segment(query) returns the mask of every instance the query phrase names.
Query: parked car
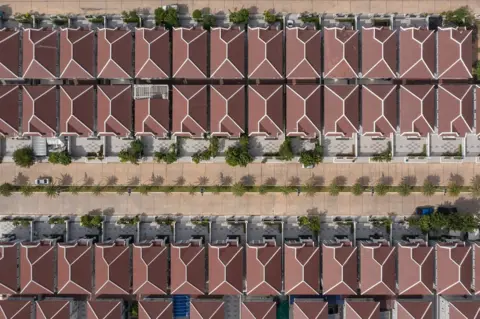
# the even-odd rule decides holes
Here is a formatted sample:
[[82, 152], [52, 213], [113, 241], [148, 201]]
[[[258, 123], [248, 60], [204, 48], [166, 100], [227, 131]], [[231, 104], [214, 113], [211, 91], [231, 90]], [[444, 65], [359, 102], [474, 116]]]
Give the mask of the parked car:
[[453, 214], [458, 213], [458, 211], [456, 207], [452, 206], [440, 206], [437, 208], [437, 212], [441, 214]]
[[435, 210], [436, 209], [432, 206], [418, 206], [420, 207], [416, 207], [415, 212], [416, 215], [428, 215], [433, 214], [433, 213]]
[[43, 177], [45, 178], [37, 178], [35, 181], [35, 185], [47, 185], [51, 184], [51, 179], [47, 177], [48, 178]]

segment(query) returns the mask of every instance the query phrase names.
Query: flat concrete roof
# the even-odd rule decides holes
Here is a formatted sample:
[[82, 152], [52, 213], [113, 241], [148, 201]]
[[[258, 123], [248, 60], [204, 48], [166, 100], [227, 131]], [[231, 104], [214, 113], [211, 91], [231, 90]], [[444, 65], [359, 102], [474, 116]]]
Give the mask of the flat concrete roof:
[[358, 272], [358, 252], [356, 247], [341, 245], [323, 245], [322, 250], [322, 268], [322, 282], [323, 294], [328, 295], [356, 295], [358, 286], [357, 276]]
[[173, 77], [178, 78], [202, 79], [207, 77], [207, 32], [202, 28], [173, 28], [172, 32], [173, 46]]
[[464, 28], [439, 28], [437, 30], [437, 71], [439, 79], [467, 79], [472, 77], [473, 54], [472, 45], [472, 30], [467, 30]]
[[93, 79], [95, 76], [95, 71], [94, 38], [95, 38], [94, 31], [90, 30], [72, 29], [68, 28], [60, 30], [60, 78], [79, 79]]
[[283, 118], [283, 85], [256, 85], [248, 87], [248, 115], [249, 135], [273, 137], [277, 137], [283, 134]]
[[362, 76], [366, 78], [396, 78], [397, 60], [397, 32], [388, 28], [362, 27]]
[[480, 307], [480, 302], [477, 300], [467, 300], [463, 301], [451, 301], [449, 304], [449, 319], [474, 319], [478, 318], [478, 315]]
[[400, 244], [398, 246], [398, 267], [397, 271], [398, 281], [398, 289], [399, 295], [433, 295], [433, 286], [435, 278], [434, 267], [434, 260], [435, 260], [433, 247], [414, 245], [404, 246]]
[[242, 302], [241, 307], [241, 311], [240, 311], [242, 319], [276, 319], [276, 303], [268, 301], [253, 301], [251, 302]]
[[171, 301], [139, 301], [139, 319], [171, 319], [173, 316], [173, 305]]
[[281, 251], [281, 247], [264, 245], [251, 245], [247, 244], [246, 267], [246, 279], [247, 295], [275, 295], [280, 294], [282, 287]]
[[293, 319], [328, 319], [328, 303], [318, 300], [309, 300], [295, 299], [293, 306]]
[[245, 85], [212, 85], [210, 93], [210, 118], [211, 134], [215, 136], [238, 137], [245, 132], [246, 124], [246, 119], [245, 89]]
[[239, 295], [243, 294], [243, 275], [244, 271], [243, 260], [243, 247], [230, 245], [209, 245], [209, 258], [209, 295]]
[[434, 78], [435, 66], [435, 40], [434, 31], [418, 28], [405, 28], [401, 27], [400, 32], [399, 49], [400, 47], [399, 58], [399, 78], [418, 79], [430, 79]]
[[133, 73], [133, 62], [132, 53], [133, 41], [132, 32], [129, 30], [107, 29], [99, 29], [97, 32], [97, 78], [122, 79], [128, 79], [132, 77]]
[[221, 319], [225, 318], [224, 302], [220, 301], [204, 301], [198, 300], [200, 301], [192, 301], [190, 304], [190, 319]]
[[360, 116], [359, 111], [359, 90], [357, 85], [331, 85], [329, 86], [325, 86], [324, 95], [324, 135], [331, 136], [352, 137], [354, 133], [358, 133]]
[[121, 245], [109, 244], [95, 244], [95, 292], [96, 296], [105, 295], [130, 295], [130, 279], [131, 275], [130, 270], [130, 247]]
[[298, 136], [311, 138], [315, 138], [321, 136], [321, 123], [322, 117], [321, 106], [322, 94], [320, 85], [287, 85], [286, 96], [286, 132], [287, 136]]
[[32, 302], [28, 300], [0, 300], [0, 319], [32, 319]]
[[10, 295], [11, 294], [17, 294], [18, 285], [17, 281], [18, 277], [17, 275], [18, 259], [17, 257], [18, 253], [18, 244], [13, 243], [0, 244], [0, 257], [1, 255], [0, 264], [0, 269], [3, 269], [0, 273], [0, 294]]
[[8, 85], [6, 86], [0, 86], [0, 135], [7, 137], [13, 137], [19, 135], [19, 124], [20, 120], [19, 113], [19, 86], [12, 86]]
[[367, 86], [363, 86], [362, 97], [362, 121], [363, 135], [378, 137], [388, 137], [392, 134], [396, 133], [398, 116], [397, 111], [397, 91], [395, 85], [369, 85]]
[[472, 86], [470, 85], [438, 85], [438, 100], [437, 104], [438, 110], [438, 132], [440, 135], [451, 136], [457, 136], [464, 137], [465, 135], [473, 132], [474, 118], [474, 106]]
[[321, 69], [321, 31], [310, 28], [304, 27], [297, 27], [293, 28], [286, 28], [286, 77], [292, 79], [320, 78], [322, 70]]
[[200, 246], [184, 245], [175, 245], [171, 244], [171, 294], [178, 294], [201, 295], [205, 294], [205, 284], [206, 280], [205, 275], [206, 266], [205, 261], [205, 248]]
[[88, 86], [81, 85], [77, 86], [60, 86], [60, 134], [87, 137], [92, 136], [94, 131], [94, 115], [95, 92], [93, 86]]
[[248, 70], [249, 78], [262, 79], [278, 79], [282, 78], [283, 70], [282, 63], [283, 65], [283, 31], [267, 27], [268, 28], [253, 28], [249, 27], [248, 34]]
[[125, 136], [130, 135], [132, 124], [132, 97], [131, 86], [127, 85], [117, 85], [113, 86], [103, 85], [99, 85], [97, 88], [97, 130], [99, 135], [112, 136]]
[[43, 301], [38, 301], [34, 304], [36, 305], [37, 319], [54, 319], [69, 318], [71, 317], [70, 306], [70, 302], [67, 300], [41, 300]]
[[27, 294], [35, 295], [42, 294], [54, 294], [54, 272], [55, 268], [54, 251], [54, 246], [47, 245], [39, 243], [21, 243], [20, 250], [20, 294]]
[[331, 28], [326, 27], [323, 29], [324, 39], [324, 78], [357, 78], [359, 70], [358, 41], [358, 30], [351, 30], [337, 27]]
[[399, 98], [400, 110], [399, 114], [400, 120], [400, 133], [406, 135], [419, 136], [426, 137], [429, 133], [433, 135], [435, 124], [435, 100], [436, 98], [434, 85], [406, 85], [404, 86], [400, 86]]
[[133, 245], [133, 287], [132, 285], [133, 294], [144, 295], [163, 295], [167, 294], [168, 278], [169, 269], [168, 268], [168, 250], [166, 246], [155, 245], [151, 244]]
[[298, 295], [317, 295], [319, 290], [320, 276], [320, 253], [318, 247], [301, 245], [290, 245], [284, 244], [284, 284], [285, 294]]
[[200, 138], [208, 131], [207, 94], [207, 85], [175, 85], [173, 89], [172, 116], [172, 133], [175, 135]]
[[240, 79], [245, 77], [245, 31], [238, 28], [212, 28], [210, 34], [210, 77], [218, 79]]
[[414, 300], [410, 301], [402, 300], [400, 301], [396, 301], [397, 314], [397, 318], [402, 319], [400, 318], [417, 319], [433, 319], [433, 303], [428, 301], [422, 301]]
[[23, 65], [23, 78], [42, 79], [52, 79], [56, 78], [57, 54], [58, 49], [57, 42], [57, 30], [29, 29], [23, 31], [23, 43], [22, 47], [23, 57], [22, 63]]
[[30, 136], [42, 136], [51, 137], [56, 135], [57, 115], [56, 86], [48, 86], [41, 85], [37, 86], [23, 86], [23, 119], [22, 123], [23, 135]]
[[151, 135], [163, 138], [167, 137], [170, 130], [170, 120], [169, 99], [154, 98], [152, 99], [141, 99], [135, 100], [135, 135]]
[[76, 244], [59, 244], [57, 247], [57, 294], [90, 295], [92, 291], [92, 281], [93, 265], [92, 260], [93, 254], [93, 250], [91, 246], [84, 246]]
[[470, 288], [472, 281], [473, 269], [472, 260], [472, 248], [469, 246], [465, 246], [462, 244], [437, 244], [436, 249], [436, 285], [437, 293], [440, 295], [470, 295]]
[[169, 31], [164, 28], [159, 27], [155, 28], [140, 28], [135, 30], [135, 78], [158, 79], [166, 79], [170, 77], [170, 46]]
[[379, 311], [380, 306], [379, 302], [369, 301], [350, 301], [350, 300], [346, 302], [345, 309], [345, 318], [360, 319], [380, 319], [380, 309]]
[[122, 314], [122, 305], [123, 301], [105, 301], [87, 301], [87, 319], [108, 319], [121, 318]]
[[20, 32], [11, 30], [1, 29], [0, 32], [0, 51], [3, 53], [0, 56], [0, 79], [12, 79], [19, 78], [20, 50]]
[[372, 246], [360, 245], [360, 286], [362, 295], [395, 295], [396, 287], [396, 275], [395, 247], [379, 245]]

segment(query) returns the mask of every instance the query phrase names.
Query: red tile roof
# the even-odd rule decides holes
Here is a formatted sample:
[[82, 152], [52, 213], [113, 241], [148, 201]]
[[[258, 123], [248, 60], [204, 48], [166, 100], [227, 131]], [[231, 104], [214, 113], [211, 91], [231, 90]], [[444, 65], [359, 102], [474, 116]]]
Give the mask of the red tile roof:
[[171, 294], [180, 294], [203, 295], [205, 290], [205, 248], [191, 245], [171, 245]]
[[91, 79], [95, 78], [94, 47], [94, 31], [90, 30], [72, 29], [62, 29], [60, 32], [60, 78], [68, 78]]
[[0, 300], [0, 319], [32, 319], [32, 302], [27, 300]]
[[90, 295], [92, 290], [92, 272], [93, 274], [92, 253], [93, 250], [91, 246], [81, 246], [77, 244], [59, 244], [57, 248], [57, 294]]
[[2, 53], [0, 56], [0, 79], [14, 79], [19, 78], [20, 50], [19, 52], [20, 44], [20, 32], [8, 30], [4, 28], [5, 29], [0, 29], [0, 50]]
[[379, 28], [371, 27], [367, 28], [363, 27], [362, 30], [362, 76], [366, 78], [396, 78], [397, 54], [397, 34], [395, 29], [395, 31], [385, 28]]
[[163, 28], [140, 28], [135, 30], [135, 78], [146, 78], [167, 79], [170, 75], [170, 50], [165, 48], [170, 48], [169, 31]]
[[207, 101], [207, 85], [175, 85], [173, 89], [172, 116], [172, 133], [175, 135], [201, 138], [208, 130]]
[[95, 92], [93, 86], [86, 86], [81, 85], [77, 86], [60, 86], [60, 134], [88, 137], [93, 135], [94, 129], [94, 112]]
[[57, 46], [57, 30], [45, 30], [25, 29], [23, 33], [23, 78], [42, 79], [51, 79], [56, 78], [57, 54], [58, 47]]
[[122, 301], [105, 301], [87, 301], [87, 319], [116, 319], [121, 318], [122, 314]]
[[284, 244], [284, 284], [285, 294], [298, 295], [318, 295], [320, 276], [320, 255], [318, 247], [301, 245], [301, 246], [290, 245]]
[[467, 246], [455, 244], [451, 245], [443, 244], [437, 244], [436, 251], [436, 277], [437, 293], [443, 295], [469, 295], [472, 281], [472, 274], [473, 270], [472, 261], [472, 250], [470, 246]]
[[344, 28], [332, 28], [324, 27], [324, 78], [356, 78], [359, 71], [358, 44], [358, 30], [348, 30]]
[[70, 305], [69, 301], [65, 300], [43, 300], [36, 302], [36, 310], [37, 314], [36, 319], [57, 319], [70, 318], [71, 316], [70, 309]]
[[434, 31], [418, 28], [405, 28], [401, 27], [400, 32], [400, 37], [399, 46], [400, 50], [399, 63], [399, 78], [420, 79], [430, 79], [434, 78], [435, 66], [435, 44]]
[[248, 70], [249, 78], [268, 79], [277, 79], [282, 78], [283, 50], [283, 31], [269, 28], [253, 28], [249, 27], [248, 34]]
[[163, 295], [167, 293], [168, 261], [168, 247], [150, 244], [148, 245], [133, 245], [133, 294], [150, 295]]
[[[480, 100], [478, 97], [476, 100], [476, 134], [479, 135], [480, 133]], [[476, 85], [474, 89], [476, 92], [476, 96], [480, 97], [480, 86]]]
[[362, 99], [362, 122], [363, 134], [369, 136], [388, 137], [392, 134], [396, 133], [397, 125], [397, 93], [395, 85], [370, 85], [366, 86], [363, 86]]
[[54, 246], [39, 244], [41, 243], [22, 243], [20, 251], [20, 284], [21, 294], [54, 294]]
[[324, 134], [327, 136], [333, 136], [352, 137], [354, 133], [358, 133], [359, 125], [359, 91], [358, 86], [348, 85], [332, 85], [330, 86], [325, 86], [324, 97]]
[[243, 319], [276, 319], [276, 303], [267, 301], [254, 301], [250, 302], [243, 302], [241, 306], [240, 317]]
[[0, 294], [16, 294], [18, 289], [17, 276], [12, 274], [17, 274], [18, 261], [17, 258], [18, 250], [18, 246], [16, 243], [12, 244], [8, 243], [0, 244], [0, 269], [3, 269], [0, 273]]
[[443, 28], [439, 27], [437, 30], [437, 56], [438, 54], [437, 70], [439, 79], [466, 79], [472, 77], [471, 68], [473, 61], [472, 38], [472, 30], [467, 30], [464, 28]]
[[0, 86], [0, 136], [5, 137], [13, 137], [19, 135], [19, 86], [12, 86], [6, 85], [8, 86]]
[[435, 90], [433, 85], [406, 85], [400, 87], [399, 101], [400, 107], [400, 131], [402, 135], [421, 136], [426, 137], [430, 132], [430, 134], [434, 133], [435, 121]]
[[210, 77], [220, 79], [218, 78], [237, 79], [244, 78], [245, 64], [245, 56], [244, 52], [245, 42], [245, 31], [241, 30], [238, 28], [212, 28], [210, 34], [210, 68], [211, 72]]
[[380, 319], [379, 302], [367, 301], [349, 301], [346, 303], [344, 317], [350, 319]]
[[172, 302], [168, 301], [139, 301], [139, 319], [171, 319], [173, 316], [173, 307]]
[[144, 135], [146, 136], [151, 135], [166, 138], [169, 132], [169, 122], [170, 118], [169, 103], [169, 99], [152, 98], [154, 99], [141, 99], [135, 100], [135, 135]]
[[173, 77], [178, 78], [202, 79], [207, 77], [207, 33], [204, 29], [186, 28], [173, 28], [172, 34], [173, 42]]
[[224, 302], [218, 301], [194, 301], [190, 303], [190, 319], [221, 319], [225, 318]]
[[413, 246], [402, 246], [401, 243], [398, 247], [398, 289], [400, 295], [433, 295], [434, 273], [434, 252], [433, 247], [429, 247], [417, 245]]
[[321, 87], [318, 85], [287, 85], [286, 100], [286, 130], [287, 136], [298, 136], [312, 138], [319, 137], [321, 134], [321, 119], [322, 115], [321, 108]]
[[449, 319], [480, 319], [480, 302], [477, 300], [466, 300], [464, 301], [453, 301], [449, 303], [449, 309], [448, 307], [449, 315]]
[[281, 247], [266, 246], [268, 244], [251, 246], [247, 244], [246, 269], [246, 279], [247, 295], [275, 295], [280, 294], [281, 290], [282, 282], [281, 257]]
[[98, 45], [97, 58], [97, 68], [98, 72], [97, 77], [100, 78], [123, 79], [128, 79], [132, 77], [133, 71], [133, 64], [132, 51], [133, 43], [132, 32], [129, 30], [105, 29], [99, 29], [97, 32]]
[[116, 136], [126, 136], [130, 135], [132, 122], [132, 99], [131, 86], [125, 85], [114, 85], [116, 86], [99, 85], [97, 88], [97, 130], [99, 135]]
[[96, 244], [95, 249], [95, 293], [97, 296], [102, 295], [128, 295], [130, 292], [130, 246], [117, 246], [114, 244]]
[[245, 111], [246, 107], [245, 102], [245, 86], [241, 85], [212, 85], [210, 97], [211, 101], [210, 110], [210, 123], [212, 135], [217, 136], [238, 137], [245, 132]]
[[249, 136], [254, 135], [272, 137], [277, 137], [283, 134], [283, 94], [282, 85], [257, 85], [248, 87], [248, 110]]
[[309, 300], [295, 299], [293, 306], [293, 319], [328, 319], [328, 303], [323, 301], [315, 300]]
[[23, 86], [23, 121], [22, 125], [23, 131], [23, 135], [30, 136], [55, 136], [56, 132], [57, 120], [56, 113], [57, 109], [56, 102], [56, 86]]
[[358, 252], [356, 247], [346, 246], [342, 245], [332, 246], [323, 245], [322, 250], [323, 254], [322, 263], [323, 267], [322, 276], [323, 295], [356, 295], [358, 286], [357, 279]]
[[440, 135], [453, 136], [459, 136], [464, 137], [465, 135], [473, 132], [474, 118], [473, 94], [471, 85], [440, 85], [438, 91], [438, 132]]
[[321, 32], [313, 29], [295, 27], [295, 28], [286, 28], [286, 77], [292, 79], [321, 78]]
[[377, 246], [369, 246], [361, 245], [360, 252], [360, 286], [362, 295], [395, 295], [396, 286], [395, 279], [396, 268], [395, 257], [395, 247], [385, 246], [379, 245]]
[[243, 278], [238, 274], [243, 274], [243, 247], [230, 245], [209, 245], [208, 259], [209, 271], [209, 295], [241, 295], [243, 292]]
[[396, 301], [397, 309], [397, 319], [432, 319], [433, 315], [433, 307], [432, 302], [426, 301], [407, 301], [404, 300], [400, 301]]
[[479, 295], [480, 293], [480, 258], [477, 259], [477, 256], [480, 256], [480, 246], [478, 243], [474, 242], [472, 245], [474, 252], [475, 256], [474, 273], [474, 279], [475, 277], [474, 283], [475, 291], [475, 295]]

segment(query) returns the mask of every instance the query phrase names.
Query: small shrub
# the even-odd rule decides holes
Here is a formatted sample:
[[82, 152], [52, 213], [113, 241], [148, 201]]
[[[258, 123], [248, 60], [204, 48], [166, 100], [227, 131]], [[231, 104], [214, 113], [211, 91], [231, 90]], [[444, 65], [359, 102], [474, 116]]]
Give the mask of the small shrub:
[[50, 217], [48, 221], [48, 224], [56, 224], [54, 225], [61, 224], [65, 224], [65, 222], [69, 219], [68, 217], [54, 216], [52, 217]]
[[364, 191], [364, 187], [358, 182], [357, 182], [352, 186], [351, 191], [354, 196], [358, 196], [362, 195]]
[[247, 9], [243, 8], [242, 9], [233, 11], [233, 12], [229, 10], [230, 16], [229, 14], [229, 19], [232, 23], [239, 24], [247, 24], [249, 19], [249, 12]]
[[269, 10], [265, 10], [267, 11], [264, 11], [264, 19], [268, 24], [272, 24], [276, 22], [277, 18], [277, 16]]
[[143, 184], [139, 186], [138, 185], [137, 190], [140, 194], [145, 196], [149, 194], [150, 188], [148, 185]]
[[389, 189], [389, 186], [382, 182], [378, 182], [377, 185], [375, 185], [374, 189], [376, 194], [379, 196], [384, 196], [388, 193]]
[[20, 191], [22, 195], [26, 197], [30, 197], [33, 193], [33, 191], [32, 187], [28, 186], [25, 186], [21, 187]]
[[133, 226], [139, 223], [140, 222], [140, 218], [139, 215], [137, 215], [133, 217], [129, 217], [127, 216], [119, 218], [116, 223], [119, 225], [129, 225]]
[[92, 194], [95, 196], [101, 196], [104, 190], [103, 186], [99, 185], [95, 185], [92, 189]]
[[16, 149], [13, 153], [13, 159], [16, 165], [20, 167], [26, 168], [30, 167], [34, 164], [35, 160], [35, 158], [33, 150], [31, 147], [24, 147], [22, 148]]
[[25, 227], [29, 227], [30, 226], [30, 222], [34, 219], [26, 217], [25, 217], [14, 217], [12, 220], [12, 224], [14, 227], [18, 227], [20, 226]]
[[263, 195], [267, 194], [269, 188], [268, 185], [260, 185], [258, 189], [258, 193], [261, 195]]
[[66, 165], [64, 166], [71, 164], [71, 156], [65, 151], [61, 152], [53, 152], [49, 154], [49, 156], [48, 161], [53, 164], [57, 164]]
[[231, 188], [232, 194], [237, 197], [241, 197], [242, 196], [246, 193], [247, 189], [245, 185], [239, 182], [235, 183], [231, 186]]
[[202, 16], [203, 16], [202, 12], [199, 10], [197, 9], [192, 12], [192, 18], [196, 21], [198, 22], [202, 20]]
[[332, 180], [329, 186], [329, 194], [332, 196], [338, 196], [341, 191], [341, 187], [338, 183], [336, 178]]
[[100, 228], [102, 227], [103, 217], [99, 215], [88, 215], [90, 214], [81, 216], [80, 221], [81, 226], [89, 228]]
[[424, 180], [424, 181], [422, 189], [422, 194], [425, 196], [429, 197], [434, 195], [436, 190], [436, 187], [428, 178]]
[[53, 185], [49, 186], [48, 185], [45, 189], [45, 193], [48, 198], [54, 198], [58, 196], [59, 196], [58, 189]]
[[398, 189], [398, 194], [401, 196], [405, 197], [410, 195], [412, 190], [412, 188], [407, 182], [403, 181], [399, 184]]
[[291, 138], [290, 137], [286, 137], [283, 143], [280, 145], [279, 154], [276, 158], [282, 161], [290, 161], [294, 158], [294, 154], [292, 148], [291, 142]]
[[450, 182], [449, 182], [447, 190], [449, 196], [456, 197], [460, 195], [461, 191], [461, 186], [456, 183], [457, 182], [452, 181]]

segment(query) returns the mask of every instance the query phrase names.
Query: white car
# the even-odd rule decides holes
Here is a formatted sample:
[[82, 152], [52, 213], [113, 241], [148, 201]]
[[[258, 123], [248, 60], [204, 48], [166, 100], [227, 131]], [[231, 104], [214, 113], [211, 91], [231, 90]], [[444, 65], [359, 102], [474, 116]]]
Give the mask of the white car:
[[39, 178], [35, 180], [35, 185], [47, 185], [51, 184], [51, 179], [49, 178]]

